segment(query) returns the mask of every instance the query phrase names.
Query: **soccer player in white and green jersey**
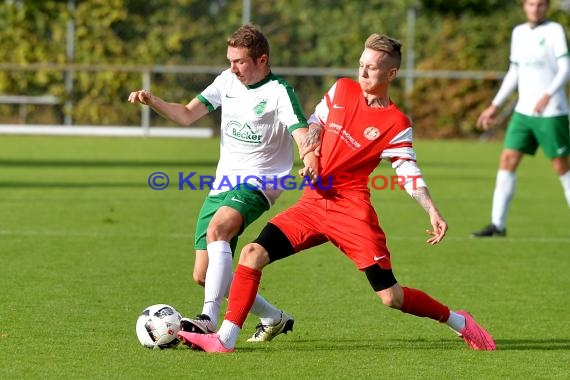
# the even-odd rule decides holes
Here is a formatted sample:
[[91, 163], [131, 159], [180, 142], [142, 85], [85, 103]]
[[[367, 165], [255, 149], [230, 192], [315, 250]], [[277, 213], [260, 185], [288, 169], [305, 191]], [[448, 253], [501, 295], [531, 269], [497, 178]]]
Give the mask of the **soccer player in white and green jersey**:
[[[167, 102], [145, 90], [131, 92], [129, 102], [148, 105], [166, 118], [182, 125], [189, 125], [220, 106], [222, 111], [220, 138], [220, 157], [211, 190], [203, 204], [198, 217], [195, 236], [196, 253], [193, 276], [195, 282], [205, 287], [205, 292], [202, 312], [194, 319], [183, 318], [182, 327], [185, 331], [204, 333], [216, 331], [221, 302], [228, 293], [233, 273], [233, 257], [239, 234], [271, 207], [282, 191], [279, 187], [280, 179], [290, 175], [293, 163], [293, 152], [292, 139], [296, 142], [302, 154], [308, 149], [304, 142], [308, 126], [299, 101], [292, 88], [282, 79], [274, 75], [270, 69], [268, 41], [258, 29], [249, 24], [237, 29], [227, 41], [227, 56], [230, 68], [221, 73], [205, 90], [186, 105]], [[249, 341], [269, 341], [277, 335], [292, 330], [294, 319], [258, 295], [251, 312], [262, 319]], [[257, 179], [266, 180], [265, 184], [259, 186]]]
[[539, 144], [550, 161], [561, 182], [568, 205], [570, 208], [570, 167], [569, 163], [570, 143], [568, 102], [564, 90], [570, 71], [567, 42], [563, 27], [558, 23], [546, 20], [546, 16], [549, 6], [549, 0], [524, 0], [523, 7], [528, 22], [517, 26], [513, 29], [511, 42], [510, 65], [507, 73], [497, 94], [488, 108], [482, 112], [477, 121], [477, 126], [486, 130], [492, 122], [494, 115], [510, 94], [517, 88], [519, 97], [507, 129], [503, 150], [501, 154], [493, 198], [491, 224], [479, 231], [472, 233], [474, 237], [506, 236], [506, 219], [509, 205], [515, 191], [516, 178], [515, 172], [524, 154], [534, 155]]

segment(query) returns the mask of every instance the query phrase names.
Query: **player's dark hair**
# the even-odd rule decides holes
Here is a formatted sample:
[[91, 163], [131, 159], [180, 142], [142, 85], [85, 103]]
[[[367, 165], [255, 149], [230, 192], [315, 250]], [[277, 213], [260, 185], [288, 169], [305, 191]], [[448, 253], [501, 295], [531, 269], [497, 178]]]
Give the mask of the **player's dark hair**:
[[264, 35], [260, 32], [258, 28], [249, 24], [241, 27], [234, 32], [227, 40], [227, 46], [238, 48], [247, 48], [250, 57], [255, 60], [265, 54], [269, 57], [270, 50], [268, 41]]

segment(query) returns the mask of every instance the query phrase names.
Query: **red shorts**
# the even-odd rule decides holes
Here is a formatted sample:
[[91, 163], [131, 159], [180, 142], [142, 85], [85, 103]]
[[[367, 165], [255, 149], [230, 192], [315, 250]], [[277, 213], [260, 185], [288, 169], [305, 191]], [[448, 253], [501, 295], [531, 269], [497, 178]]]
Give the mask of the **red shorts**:
[[390, 253], [386, 245], [386, 237], [379, 225], [377, 215], [369, 200], [362, 197], [348, 197], [314, 198], [303, 196], [295, 205], [272, 218], [270, 222], [278, 227], [287, 237], [296, 252], [322, 244], [329, 241], [336, 246], [353, 261], [360, 271], [377, 263], [382, 269], [391, 269]]

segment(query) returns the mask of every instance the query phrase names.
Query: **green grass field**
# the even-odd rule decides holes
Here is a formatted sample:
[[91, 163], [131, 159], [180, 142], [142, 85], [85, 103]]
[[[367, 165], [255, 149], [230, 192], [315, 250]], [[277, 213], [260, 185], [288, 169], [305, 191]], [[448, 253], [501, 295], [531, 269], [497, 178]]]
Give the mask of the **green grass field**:
[[[135, 320], [146, 305], [168, 303], [190, 317], [201, 311], [202, 289], [192, 282], [194, 219], [206, 192], [176, 189], [177, 172], [213, 174], [217, 160], [217, 140], [42, 137], [0, 136], [0, 378], [132, 379], [151, 378], [232, 379], [517, 379], [567, 379], [570, 375], [570, 215], [558, 180], [541, 152], [534, 159], [525, 159], [519, 171], [517, 192], [509, 218], [507, 239], [473, 240], [468, 234], [489, 222], [490, 204], [500, 146], [499, 142], [416, 141], [416, 150], [431, 191], [450, 226], [446, 241], [434, 248], [425, 244], [424, 231], [429, 224], [424, 212], [404, 191], [374, 191], [373, 197], [391, 248], [395, 273], [401, 284], [423, 289], [452, 308], [469, 310], [496, 338], [497, 352], [473, 352], [444, 325], [384, 308], [370, 288], [365, 277], [330, 243], [269, 266], [263, 274], [261, 294], [296, 317], [295, 331], [266, 344], [246, 343], [257, 321], [248, 318], [234, 354], [220, 356], [179, 349], [158, 351], [141, 348], [135, 334]], [[293, 203], [300, 193], [291, 190], [282, 196], [275, 207], [246, 231], [239, 246], [255, 237], [269, 216]], [[166, 191], [152, 191], [146, 183], [149, 175], [157, 170], [167, 173], [173, 181]], [[392, 169], [383, 165], [377, 173], [391, 175]]]

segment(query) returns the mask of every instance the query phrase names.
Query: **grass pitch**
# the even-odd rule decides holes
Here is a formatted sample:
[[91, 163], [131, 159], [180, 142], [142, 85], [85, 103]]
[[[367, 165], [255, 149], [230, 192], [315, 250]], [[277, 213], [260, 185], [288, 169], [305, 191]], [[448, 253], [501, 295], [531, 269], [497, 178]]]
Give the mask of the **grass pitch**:
[[[206, 191], [177, 190], [178, 172], [213, 175], [217, 158], [217, 140], [42, 137], [1, 136], [0, 147], [0, 379], [42, 378], [105, 379], [165, 378], [228, 379], [357, 379], [361, 378], [416, 379], [498, 378], [568, 379], [570, 356], [570, 275], [570, 211], [566, 205], [558, 179], [541, 153], [532, 159], [525, 157], [518, 174], [518, 185], [508, 222], [508, 238], [475, 241], [468, 235], [489, 222], [491, 200], [500, 146], [498, 142], [416, 141], [416, 148], [425, 178], [450, 227], [446, 241], [435, 247], [426, 246], [424, 232], [430, 222], [421, 208], [403, 191], [373, 191], [373, 198], [392, 251], [394, 271], [401, 284], [422, 289], [454, 309], [465, 308], [496, 337], [497, 352], [472, 352], [448, 328], [430, 320], [416, 318], [383, 307], [364, 278], [330, 243], [269, 266], [262, 277], [261, 294], [296, 317], [295, 331], [266, 344], [251, 344], [246, 341], [258, 321], [248, 318], [234, 355], [210, 355], [181, 348], [156, 352], [140, 347], [135, 334], [135, 319], [148, 304], [169, 303], [188, 316], [200, 312], [203, 290], [192, 282], [194, 220]], [[296, 201], [300, 193], [288, 190], [279, 200], [278, 204], [245, 232], [238, 247], [254, 238], [269, 217]], [[172, 184], [164, 191], [150, 190], [146, 179], [156, 170], [170, 175]], [[382, 164], [377, 174], [392, 175], [392, 169]]]

